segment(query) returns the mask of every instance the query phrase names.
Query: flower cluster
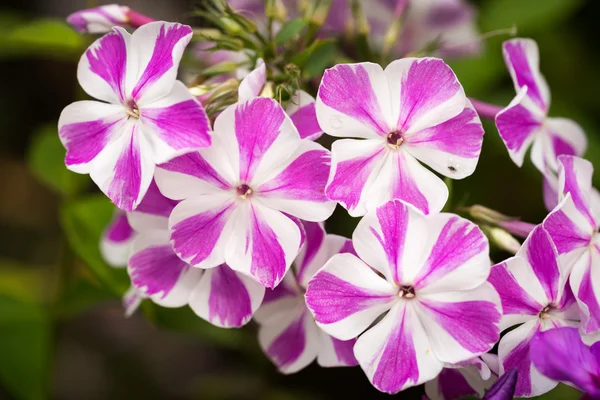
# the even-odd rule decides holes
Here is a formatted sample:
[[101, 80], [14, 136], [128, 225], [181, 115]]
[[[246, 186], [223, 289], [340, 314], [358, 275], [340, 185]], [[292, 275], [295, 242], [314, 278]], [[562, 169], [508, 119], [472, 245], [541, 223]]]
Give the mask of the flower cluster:
[[[518, 94], [504, 110], [469, 98], [451, 68], [440, 57], [477, 51], [480, 42], [473, 27], [473, 10], [458, 0], [366, 2], [355, 27], [359, 37], [373, 25], [372, 37], [382, 53], [403, 56], [384, 67], [370, 62], [340, 63], [324, 71], [317, 87], [298, 70], [308, 57], [297, 57], [312, 46], [307, 39], [348, 34], [349, 15], [360, 14], [343, 0], [305, 9], [284, 1], [219, 3], [203, 13], [208, 20], [218, 13], [219, 38], [177, 23], [155, 21], [116, 4], [75, 13], [68, 19], [80, 32], [109, 32], [94, 42], [80, 59], [77, 76], [84, 91], [100, 101], [78, 101], [65, 108], [59, 120], [59, 135], [66, 149], [66, 167], [89, 176], [118, 208], [100, 243], [103, 255], [111, 266], [126, 266], [133, 286], [123, 301], [129, 315], [145, 298], [163, 307], [189, 306], [197, 316], [221, 328], [241, 327], [253, 319], [258, 325], [258, 343], [282, 374], [295, 373], [315, 360], [323, 367], [360, 365], [375, 388], [391, 394], [423, 383], [429, 399], [532, 397], [550, 391], [560, 380], [578, 383], [555, 367], [556, 361], [539, 355], [555, 328], [574, 327], [565, 340], [595, 342], [600, 339], [600, 210], [600, 195], [591, 185], [592, 165], [580, 157], [587, 146], [584, 132], [571, 120], [548, 117], [550, 91], [540, 72], [536, 43], [528, 38], [504, 42], [504, 58]], [[479, 116], [493, 119], [513, 161], [522, 166], [526, 150], [533, 142], [532, 161], [545, 177], [545, 199], [552, 212], [538, 226], [517, 221], [481, 206], [472, 206], [464, 216], [448, 212], [449, 184], [475, 173], [485, 133]], [[327, 233], [324, 224], [339, 203], [352, 217], [361, 217], [351, 239]], [[201, 45], [192, 52], [205, 65], [201, 79], [176, 80], [183, 53], [195, 34]], [[286, 8], [293, 18], [311, 21], [298, 50], [272, 38], [295, 37], [284, 16]], [[516, 255], [492, 266], [490, 242]], [[333, 141], [330, 150], [315, 141], [325, 134]], [[580, 384], [586, 391], [598, 390], [597, 385]], [[526, 238], [522, 246], [510, 233]], [[428, 56], [409, 56], [420, 49]], [[123, 26], [138, 27], [131, 35]], [[234, 31], [238, 42], [226, 36]]]

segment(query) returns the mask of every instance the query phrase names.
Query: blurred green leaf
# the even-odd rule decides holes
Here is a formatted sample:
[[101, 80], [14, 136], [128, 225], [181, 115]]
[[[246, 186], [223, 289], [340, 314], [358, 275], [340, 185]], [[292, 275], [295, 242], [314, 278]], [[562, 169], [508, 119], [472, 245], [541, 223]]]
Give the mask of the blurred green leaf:
[[123, 294], [129, 285], [126, 272], [122, 269], [116, 269], [109, 266], [102, 258], [99, 247], [100, 240], [102, 233], [110, 221], [116, 207], [103, 195], [97, 195], [69, 203], [63, 207], [61, 214], [61, 221], [69, 243], [77, 255], [84, 261], [96, 278], [114, 294], [119, 296]]
[[307, 25], [307, 21], [302, 18], [297, 18], [290, 21], [283, 25], [281, 29], [275, 37], [275, 43], [279, 45], [284, 44], [300, 33]]
[[21, 302], [4, 296], [0, 296], [0, 361], [0, 378], [7, 389], [11, 391], [17, 399], [30, 400], [45, 399], [49, 377], [50, 339], [50, 325], [46, 315], [39, 305]]
[[582, 398], [582, 393], [576, 389], [567, 385], [560, 383], [556, 388], [549, 392], [541, 396], [537, 397], [537, 399], [542, 400], [576, 400]]
[[71, 318], [84, 311], [96, 305], [101, 302], [114, 299], [114, 294], [106, 288], [100, 285], [85, 279], [81, 279], [72, 284], [67, 286], [61, 296], [58, 302], [56, 311], [59, 318]]
[[327, 67], [331, 66], [333, 60], [336, 52], [336, 47], [335, 42], [329, 41], [315, 47], [313, 52], [309, 56], [303, 69], [303, 76], [307, 79], [320, 75]]
[[29, 167], [38, 179], [59, 193], [65, 196], [71, 196], [77, 193], [87, 184], [89, 180], [87, 176], [76, 174], [68, 170], [65, 166], [64, 162], [65, 150], [60, 141], [56, 124], [44, 126], [40, 128], [34, 137], [29, 149], [28, 160]]
[[0, 295], [5, 295], [23, 302], [34, 303], [39, 303], [43, 300], [45, 288], [47, 287], [47, 277], [46, 270], [41, 268], [36, 268], [18, 264], [17, 262], [6, 260], [0, 260]]
[[310, 58], [315, 52], [319, 52], [321, 48], [328, 48], [335, 47], [335, 39], [317, 39], [309, 46], [300, 52], [293, 56], [289, 61], [302, 69], [304, 69]]

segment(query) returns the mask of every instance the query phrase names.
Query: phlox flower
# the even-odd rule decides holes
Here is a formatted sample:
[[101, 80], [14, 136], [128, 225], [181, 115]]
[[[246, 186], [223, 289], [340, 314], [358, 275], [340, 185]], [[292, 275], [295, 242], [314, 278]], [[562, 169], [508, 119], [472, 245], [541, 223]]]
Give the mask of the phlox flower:
[[498, 361], [497, 356], [489, 354], [482, 354], [482, 355], [460, 363], [446, 365], [439, 375], [434, 379], [425, 383], [425, 392], [429, 400], [459, 400], [469, 396], [474, 396], [481, 398], [489, 387], [496, 381], [498, 370]]
[[548, 117], [550, 105], [550, 89], [539, 68], [539, 53], [537, 44], [534, 40], [517, 38], [504, 42], [503, 47], [504, 60], [512, 78], [517, 94], [510, 104], [496, 115], [495, 122], [500, 135], [506, 146], [511, 158], [517, 166], [522, 166], [527, 149], [532, 145], [531, 158], [534, 165], [543, 173], [550, 175], [545, 182], [545, 192], [546, 202], [551, 210], [556, 203], [548, 200], [548, 196], [553, 196], [555, 183], [553, 176], [558, 169], [557, 158], [560, 154], [573, 155], [582, 155], [587, 147], [587, 139], [581, 127], [575, 122], [569, 119]]
[[582, 321], [581, 328], [584, 335], [600, 333], [600, 236], [598, 232], [600, 228], [600, 195], [596, 189], [592, 187], [593, 166], [590, 162], [577, 157], [563, 155], [558, 158], [559, 167], [558, 180], [559, 205], [544, 220], [543, 225], [552, 238], [562, 261], [568, 268], [572, 267], [569, 282], [573, 293], [579, 305]]
[[67, 22], [76, 30], [81, 33], [89, 33], [93, 34], [106, 33], [116, 26], [128, 26], [137, 27], [154, 21], [153, 19], [138, 13], [126, 6], [114, 4], [110, 4], [93, 8], [81, 10], [71, 14], [67, 18]]
[[67, 106], [61, 114], [58, 125], [60, 138], [67, 150], [65, 162], [69, 169], [78, 173], [88, 173], [101, 190], [121, 209], [131, 212], [140, 203], [151, 181], [156, 164], [165, 162], [178, 155], [210, 144], [210, 127], [204, 109], [181, 82], [176, 81], [177, 69], [185, 47], [192, 37], [191, 27], [175, 23], [154, 22], [140, 27], [131, 35], [122, 28], [118, 28], [94, 42], [83, 55], [78, 66], [78, 79], [84, 90], [91, 96], [103, 101], [80, 101]]
[[359, 335], [353, 353], [373, 385], [382, 392], [395, 393], [435, 378], [447, 364], [456, 364], [469, 360], [490, 350], [498, 339], [501, 315], [498, 294], [486, 280], [490, 271], [489, 246], [486, 238], [476, 225], [455, 215], [449, 214], [424, 215], [409, 204], [395, 199], [368, 213], [359, 223], [353, 235], [353, 244], [358, 257], [352, 254], [335, 254], [309, 282], [306, 294], [306, 302], [318, 325], [327, 333], [341, 340], [349, 340]]
[[150, 298], [154, 303], [166, 307], [180, 307], [188, 304], [197, 315], [215, 325], [222, 327], [240, 327], [248, 322], [261, 303], [265, 291], [264, 287], [247, 277], [234, 271], [224, 264], [205, 270], [192, 267], [178, 257], [171, 246], [167, 219], [178, 202], [165, 198], [153, 182], [137, 210], [129, 214], [129, 220], [136, 233], [127, 267], [135, 293], [138, 298]]
[[571, 292], [566, 284], [568, 277], [568, 270], [561, 264], [555, 247], [551, 240], [550, 236], [542, 226], [537, 226], [525, 241], [520, 251], [513, 257], [500, 264], [493, 266], [488, 280], [496, 288], [501, 298], [503, 313], [501, 324], [502, 330], [518, 325], [519, 326], [505, 334], [500, 341], [498, 353], [503, 372], [515, 368], [519, 371], [515, 397], [538, 396], [551, 390], [558, 383], [545, 377], [532, 365], [529, 353], [531, 339], [538, 332], [562, 326], [577, 325], [579, 318], [575, 301]]
[[340, 64], [326, 71], [320, 85], [316, 103], [316, 112], [319, 124], [327, 134], [338, 137], [360, 138], [365, 140], [347, 139], [335, 141], [332, 147], [332, 166], [326, 190], [328, 198], [340, 202], [352, 216], [359, 216], [392, 199], [400, 199], [412, 204], [425, 214], [440, 212], [448, 197], [448, 190], [443, 181], [417, 161], [421, 161], [440, 174], [456, 179], [461, 179], [473, 173], [479, 158], [484, 132], [480, 121], [452, 70], [442, 60], [434, 58], [407, 58], [392, 62], [384, 69], [374, 63]]
[[345, 366], [353, 366], [358, 364], [353, 354], [354, 339], [341, 341], [330, 336], [320, 329], [305, 304], [304, 295], [309, 280], [334, 254], [352, 252], [354, 251], [350, 240], [336, 235], [326, 234], [320, 223], [304, 223], [306, 234], [306, 241], [300, 253], [294, 262], [294, 266], [276, 288], [266, 291], [264, 301], [254, 317], [259, 324], [258, 336], [261, 347], [265, 353], [282, 372], [287, 374], [299, 371], [316, 359], [319, 365], [324, 367]]
[[135, 233], [129, 224], [126, 213], [119, 209], [116, 209], [112, 220], [102, 234], [100, 242], [100, 250], [103, 258], [111, 267], [125, 267], [128, 259], [132, 240], [133, 240]]
[[215, 120], [212, 146], [177, 158], [160, 166], [155, 175], [160, 190], [166, 197], [183, 201], [177, 205], [170, 217], [171, 241], [177, 254], [189, 264], [202, 268], [212, 268], [225, 262], [234, 270], [252, 277], [266, 287], [275, 287], [283, 278], [301, 247], [301, 230], [295, 217], [310, 221], [323, 221], [332, 214], [335, 203], [326, 199], [324, 189], [329, 169], [329, 152], [317, 143], [301, 139], [291, 120], [277, 102], [268, 98], [255, 98], [246, 102], [234, 104], [223, 111]]
[[600, 342], [589, 347], [583, 343], [577, 329], [566, 327], [539, 333], [532, 339], [530, 356], [535, 367], [544, 375], [551, 379], [567, 383], [586, 393], [586, 399], [600, 399]]

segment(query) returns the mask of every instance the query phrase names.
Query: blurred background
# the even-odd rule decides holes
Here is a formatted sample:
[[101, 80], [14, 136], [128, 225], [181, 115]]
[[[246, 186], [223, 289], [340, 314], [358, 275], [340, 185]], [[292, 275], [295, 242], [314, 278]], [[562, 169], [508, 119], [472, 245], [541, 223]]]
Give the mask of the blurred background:
[[[360, 369], [321, 369], [314, 365], [292, 376], [281, 376], [260, 351], [252, 324], [241, 330], [217, 330], [193, 315], [189, 309], [165, 310], [146, 303], [135, 316], [125, 319], [119, 297], [128, 286], [125, 271], [111, 269], [101, 260], [98, 249], [99, 236], [112, 215], [112, 206], [97, 191], [86, 176], [78, 176], [64, 169], [64, 150], [57, 137], [56, 122], [64, 106], [84, 96], [76, 81], [77, 60], [93, 38], [79, 35], [63, 22], [67, 15], [79, 9], [100, 5], [102, 1], [68, 0], [4, 0], [0, 8], [0, 189], [0, 399], [239, 399], [273, 399], [388, 398], [373, 388]], [[600, 164], [600, 56], [598, 37], [600, 2], [591, 0], [484, 0], [471, 2], [478, 10], [478, 22], [481, 33], [517, 25], [518, 36], [534, 38], [539, 43], [541, 68], [551, 86], [552, 97], [551, 116], [571, 117], [583, 126], [589, 138], [587, 157], [597, 168]], [[453, 205], [481, 204], [531, 222], [540, 222], [545, 215], [541, 192], [541, 178], [528, 159], [521, 171], [512, 163], [492, 124], [486, 124], [486, 134], [479, 167], [473, 176], [454, 184]], [[501, 43], [506, 37], [488, 39], [481, 55], [451, 63], [469, 96], [505, 106], [515, 95], [501, 56]], [[123, 4], [158, 19], [190, 22], [192, 0], [123, 0]], [[329, 231], [350, 236], [356, 222], [339, 209], [327, 226]], [[580, 394], [562, 385], [546, 399], [576, 399]], [[399, 393], [395, 398], [420, 399], [421, 388]], [[595, 177], [595, 185], [600, 187], [600, 172]], [[493, 254], [498, 262], [505, 254]]]

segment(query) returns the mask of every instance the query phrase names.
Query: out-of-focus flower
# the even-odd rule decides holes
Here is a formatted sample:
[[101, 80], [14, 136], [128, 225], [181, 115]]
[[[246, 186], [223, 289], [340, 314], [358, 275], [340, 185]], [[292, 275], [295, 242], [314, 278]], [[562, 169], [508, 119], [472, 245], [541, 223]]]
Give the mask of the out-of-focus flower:
[[93, 8], [81, 10], [72, 14], [67, 17], [67, 21], [77, 31], [83, 33], [90, 33], [94, 34], [110, 32], [113, 27], [118, 26], [124, 27], [129, 26], [136, 28], [148, 23], [156, 21], [154, 19], [138, 13], [128, 7], [115, 4], [110, 4]]
[[316, 102], [316, 111], [319, 124], [326, 133], [333, 136], [359, 138], [367, 140], [344, 139], [334, 142], [332, 149], [332, 167], [326, 190], [327, 197], [341, 203], [352, 216], [359, 216], [392, 199], [400, 199], [410, 203], [426, 214], [440, 212], [448, 197], [448, 189], [442, 180], [420, 164], [419, 160], [440, 174], [455, 179], [461, 179], [472, 174], [478, 162], [484, 132], [480, 121], [452, 70], [442, 60], [433, 58], [407, 58], [392, 62], [385, 70], [373, 63], [341, 64], [327, 70], [322, 80]]
[[101, 237], [100, 246], [101, 253], [105, 261], [112, 267], [125, 267], [129, 256], [132, 241], [135, 233], [128, 222], [126, 213], [119, 209], [116, 209], [112, 220], [103, 233]]
[[264, 295], [264, 287], [249, 278], [230, 269], [227, 265], [223, 264], [206, 271], [192, 267], [180, 259], [174, 252], [169, 240], [168, 217], [178, 202], [165, 198], [153, 182], [142, 202], [136, 210], [129, 214], [130, 223], [137, 233], [132, 246], [132, 253], [128, 263], [128, 270], [135, 293], [140, 298], [149, 298], [155, 303], [165, 307], [180, 307], [188, 304], [198, 316], [220, 327], [240, 327], [248, 322], [261, 303]]
[[303, 223], [306, 231], [306, 241], [293, 266], [284, 279], [275, 289], [267, 291], [262, 305], [255, 315], [255, 319], [259, 324], [259, 341], [263, 350], [281, 372], [288, 374], [299, 371], [316, 359], [319, 365], [324, 367], [353, 366], [358, 364], [353, 354], [354, 339], [341, 341], [328, 335], [317, 326], [305, 303], [304, 294], [309, 280], [334, 254], [352, 252], [354, 251], [350, 240], [336, 235], [326, 234], [320, 223]]
[[556, 249], [549, 235], [542, 226], [537, 226], [526, 240], [517, 255], [500, 264], [493, 266], [488, 280], [498, 291], [502, 302], [503, 316], [501, 325], [502, 330], [521, 324], [503, 336], [499, 344], [498, 354], [504, 371], [516, 368], [518, 372], [518, 379], [515, 396], [520, 397], [528, 397], [540, 395], [547, 392], [556, 386], [557, 382], [543, 377], [531, 362], [529, 355], [530, 341], [537, 332], [563, 326], [578, 324], [579, 318], [575, 300], [567, 285], [568, 271], [560, 262]]
[[600, 332], [600, 255], [600, 235], [598, 231], [600, 227], [600, 194], [591, 184], [593, 172], [593, 167], [591, 163], [578, 157], [564, 155], [559, 157], [558, 189], [560, 204], [548, 216], [542, 224], [552, 238], [562, 262], [568, 267], [572, 267], [569, 281], [573, 293], [579, 304], [582, 322], [581, 327], [583, 334], [592, 334]]
[[354, 338], [366, 330], [358, 339], [354, 347], [354, 354], [373, 385], [382, 392], [395, 393], [435, 378], [446, 364], [460, 363], [489, 351], [498, 339], [501, 314], [498, 294], [486, 280], [490, 271], [489, 250], [487, 239], [475, 224], [451, 214], [424, 215], [411, 205], [396, 200], [387, 203], [366, 215], [359, 223], [353, 235], [353, 244], [358, 257], [352, 254], [340, 254], [333, 256], [309, 282], [306, 295], [307, 305], [315, 317], [317, 324], [327, 333], [342, 340]]
[[61, 114], [59, 121], [59, 136], [67, 151], [65, 162], [69, 169], [78, 173], [88, 173], [101, 190], [121, 209], [132, 212], [140, 202], [151, 182], [156, 164], [165, 162], [179, 155], [210, 144], [210, 128], [207, 117], [201, 105], [181, 82], [176, 80], [178, 65], [184, 50], [192, 35], [191, 27], [175, 23], [155, 22], [140, 27], [131, 35], [120, 27], [94, 42], [82, 57], [78, 67], [78, 79], [84, 90], [91, 96], [103, 101], [80, 101], [67, 106]]
[[[498, 367], [498, 361], [497, 356], [489, 354], [484, 354], [461, 363], [444, 365], [444, 368], [436, 378], [425, 383], [425, 392], [429, 400], [459, 400], [469, 396], [476, 396], [480, 398], [484, 395], [485, 391], [494, 383], [497, 377], [497, 369], [494, 373], [493, 369]], [[487, 363], [493, 364], [492, 369]]]
[[301, 139], [291, 121], [277, 102], [267, 98], [255, 98], [246, 102], [233, 105], [224, 110], [216, 119], [212, 147], [177, 158], [160, 166], [155, 175], [159, 188], [168, 197], [182, 201], [175, 209], [170, 217], [171, 241], [177, 254], [188, 263], [201, 268], [211, 268], [225, 262], [234, 270], [251, 276], [266, 287], [275, 287], [283, 278], [301, 247], [301, 231], [294, 217], [309, 221], [323, 221], [332, 214], [335, 203], [326, 199], [324, 189], [329, 169], [329, 152], [317, 143]]
[[589, 347], [584, 344], [577, 329], [566, 327], [539, 333], [535, 335], [531, 342], [530, 356], [533, 363], [540, 373], [553, 380], [567, 383], [587, 394], [588, 398], [595, 399], [600, 398], [600, 343]]

